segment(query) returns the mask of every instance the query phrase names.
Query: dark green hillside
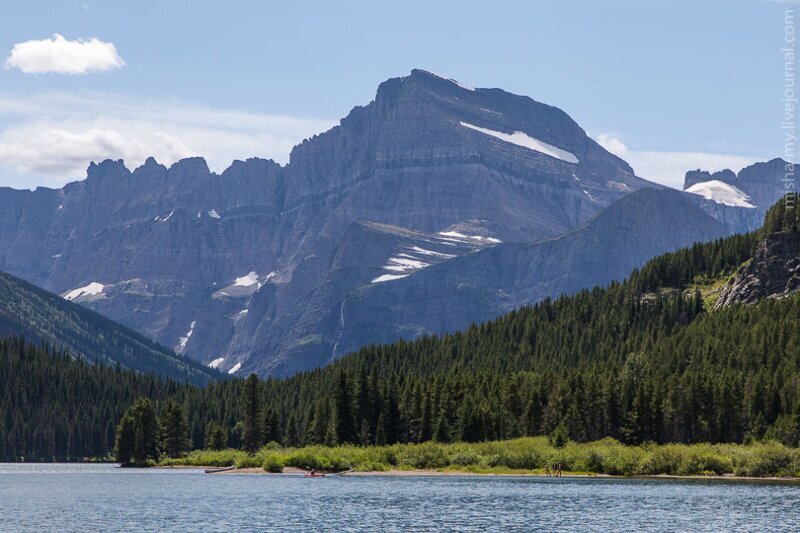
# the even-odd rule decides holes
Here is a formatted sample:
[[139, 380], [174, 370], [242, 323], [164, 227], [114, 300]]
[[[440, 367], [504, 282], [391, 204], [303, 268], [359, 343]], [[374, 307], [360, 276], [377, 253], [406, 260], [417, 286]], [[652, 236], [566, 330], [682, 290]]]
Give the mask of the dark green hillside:
[[5, 273], [0, 273], [0, 337], [11, 336], [22, 336], [38, 344], [43, 343], [56, 349], [66, 351], [93, 363], [118, 364], [127, 369], [154, 373], [180, 381], [188, 381], [199, 385], [206, 384], [218, 377], [218, 373], [186, 358], [177, 355], [170, 350], [104, 317], [81, 306], [70, 302]]
[[[699, 245], [654, 259], [623, 283], [541, 303], [460, 333], [365, 348], [324, 368], [285, 380], [269, 380], [260, 385], [266, 439], [326, 443], [343, 442], [366, 443], [504, 439], [524, 435], [549, 434], [562, 427], [573, 440], [585, 441], [610, 436], [629, 442], [739, 442], [753, 438], [777, 438], [796, 446], [800, 440], [800, 295], [763, 300], [756, 305], [733, 305], [709, 312], [699, 287], [711, 287], [751, 258], [760, 240], [795, 242], [797, 213], [779, 204], [767, 214], [768, 226], [760, 232]], [[187, 391], [190, 415], [198, 426], [215, 419], [230, 428], [242, 418], [236, 404], [219, 402], [220, 392], [242, 387], [239, 381], [208, 389]]]
[[[654, 442], [744, 442], [755, 439], [777, 439], [792, 447], [800, 444], [800, 293], [789, 291], [799, 259], [797, 212], [779, 204], [767, 213], [767, 227], [756, 233], [707, 243], [656, 258], [621, 283], [539, 303], [459, 333], [364, 348], [326, 367], [285, 379], [221, 381], [203, 388], [156, 383], [134, 386], [123, 395], [80, 388], [86, 398], [109, 397], [109, 408], [80, 427], [80, 434], [103, 435], [95, 441], [109, 447], [109, 423], [115, 424], [133, 395], [150, 397], [156, 404], [141, 411], [180, 421], [173, 426], [187, 428], [190, 447], [256, 447], [272, 440], [291, 446], [316, 443], [380, 444], [428, 441], [481, 441], [545, 434], [584, 442], [610, 436], [627, 443]], [[31, 392], [15, 404], [8, 401], [12, 390], [26, 390], [26, 376], [40, 373], [30, 370], [17, 373], [16, 385], [9, 387], [7, 374], [0, 374], [0, 398], [5, 398], [6, 433], [27, 404], [59, 405], [46, 394], [49, 381], [31, 377]], [[779, 293], [764, 292], [758, 303], [711, 306], [708, 301], [714, 290], [737, 291], [739, 277], [770, 288], [772, 265], [782, 266]], [[77, 383], [84, 372], [117, 372], [63, 360], [71, 365]], [[61, 420], [55, 415], [38, 429], [51, 435]], [[125, 425], [130, 436], [139, 419], [131, 413]], [[167, 396], [184, 410], [160, 407]], [[186, 436], [173, 431], [172, 442], [181, 442]], [[780, 255], [764, 252], [779, 248]]]
[[128, 404], [139, 396], [147, 396], [156, 400], [170, 396], [191, 385], [165, 381], [155, 376], [102, 365], [96, 365], [34, 345], [17, 338], [0, 339], [0, 461], [25, 459], [29, 461], [78, 460], [88, 457], [104, 456], [110, 453], [114, 444], [114, 427]]

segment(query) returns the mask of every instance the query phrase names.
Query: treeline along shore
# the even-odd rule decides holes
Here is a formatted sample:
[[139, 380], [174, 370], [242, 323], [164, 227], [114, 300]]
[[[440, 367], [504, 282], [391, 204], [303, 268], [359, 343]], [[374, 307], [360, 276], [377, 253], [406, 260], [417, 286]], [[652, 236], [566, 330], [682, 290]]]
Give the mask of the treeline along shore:
[[[536, 470], [559, 461], [565, 469], [601, 473], [796, 475], [800, 425], [800, 295], [795, 293], [750, 304], [715, 305], [720, 295], [768, 241], [799, 256], [800, 216], [781, 201], [768, 212], [762, 230], [698, 245], [653, 259], [622, 283], [538, 303], [462, 332], [364, 348], [325, 367], [283, 379], [231, 379], [200, 388], [112, 368], [92, 366], [17, 339], [0, 343], [0, 407], [3, 413], [0, 455], [10, 460], [57, 460], [106, 455], [128, 465], [149, 465], [168, 460], [207, 463], [197, 457], [234, 457], [214, 464], [246, 461], [244, 453], [260, 469], [268, 459], [278, 465], [323, 468], [427, 468], [425, 460], [402, 459], [431, 453], [433, 468]], [[347, 456], [333, 467], [323, 460]]]

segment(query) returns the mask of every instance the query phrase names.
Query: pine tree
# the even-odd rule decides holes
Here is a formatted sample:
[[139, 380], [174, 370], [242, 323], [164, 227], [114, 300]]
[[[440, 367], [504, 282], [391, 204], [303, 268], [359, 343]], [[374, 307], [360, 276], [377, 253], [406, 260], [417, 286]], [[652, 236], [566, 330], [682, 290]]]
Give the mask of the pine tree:
[[436, 426], [434, 430], [433, 439], [435, 442], [439, 442], [446, 443], [451, 441], [450, 428], [447, 419], [443, 413], [441, 413], [437, 421]]
[[337, 442], [341, 444], [348, 443], [354, 443], [358, 441], [353, 417], [352, 400], [350, 394], [348, 377], [344, 371], [341, 371], [338, 376], [334, 399], [336, 411], [336, 426]]
[[293, 412], [289, 417], [287, 423], [285, 432], [283, 440], [283, 445], [286, 447], [296, 447], [300, 445], [300, 439], [298, 426], [296, 418]]
[[266, 408], [263, 413], [263, 442], [267, 443], [274, 442], [280, 442], [282, 439], [280, 431], [279, 419], [273, 408]]
[[243, 394], [244, 406], [243, 412], [244, 418], [243, 422], [244, 426], [242, 439], [244, 448], [248, 453], [253, 454], [261, 447], [262, 427], [259, 423], [260, 406], [259, 405], [259, 380], [256, 374], [251, 374], [245, 381]]
[[221, 450], [225, 448], [227, 444], [227, 435], [224, 428], [220, 425], [213, 421], [206, 424], [205, 439], [205, 448], [212, 450]]
[[133, 464], [133, 459], [135, 447], [136, 425], [136, 421], [129, 409], [123, 416], [116, 430], [115, 456], [118, 462], [125, 466]]
[[142, 397], [135, 400], [122, 417], [116, 431], [116, 458], [123, 466], [134, 465], [144, 466], [149, 460], [158, 460], [158, 422], [153, 404], [149, 398]]
[[168, 457], [173, 458], [178, 457], [188, 450], [190, 444], [188, 423], [186, 415], [184, 411], [175, 400], [168, 400], [162, 411], [160, 419], [162, 434], [162, 448]]
[[132, 405], [133, 415], [136, 421], [135, 437], [134, 460], [137, 465], [144, 465], [151, 460], [157, 460], [159, 456], [158, 449], [158, 421], [155, 409], [152, 402], [149, 398], [140, 398]]
[[359, 437], [361, 446], [368, 446], [371, 444], [370, 423], [364, 418], [362, 421], [360, 433]]
[[382, 412], [378, 418], [376, 426], [375, 441], [375, 445], [382, 446], [387, 444], [387, 437], [386, 435], [385, 420]]

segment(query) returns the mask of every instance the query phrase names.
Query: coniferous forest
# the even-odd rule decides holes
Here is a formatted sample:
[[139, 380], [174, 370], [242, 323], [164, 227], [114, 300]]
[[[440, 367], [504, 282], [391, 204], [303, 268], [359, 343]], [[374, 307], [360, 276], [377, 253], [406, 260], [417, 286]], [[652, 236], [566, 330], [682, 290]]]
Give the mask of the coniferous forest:
[[800, 296], [763, 300], [756, 304], [713, 308], [713, 292], [753, 256], [757, 244], [768, 235], [799, 232], [798, 209], [786, 210], [781, 201], [768, 214], [762, 231], [698, 245], [653, 259], [623, 282], [536, 304], [459, 333], [364, 348], [328, 366], [286, 379], [238, 379], [221, 381], [202, 388], [178, 384], [127, 371], [90, 365], [13, 338], [0, 343], [0, 458], [65, 459], [108, 455], [117, 440], [117, 455], [125, 463], [143, 463], [162, 455], [174, 457], [190, 449], [233, 447], [253, 452], [272, 441], [291, 447], [308, 444], [385, 444], [425, 442], [474, 442], [549, 434], [580, 442], [612, 437], [628, 444], [654, 443], [741, 442], [773, 438], [793, 447], [800, 443]]

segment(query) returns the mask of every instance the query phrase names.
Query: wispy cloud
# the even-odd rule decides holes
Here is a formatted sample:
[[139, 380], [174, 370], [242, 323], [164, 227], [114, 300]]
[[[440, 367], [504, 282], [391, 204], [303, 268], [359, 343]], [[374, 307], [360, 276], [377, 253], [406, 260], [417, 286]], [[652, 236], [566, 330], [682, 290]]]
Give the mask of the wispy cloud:
[[53, 73], [66, 74], [86, 74], [90, 72], [110, 70], [123, 67], [125, 63], [118, 53], [114, 44], [110, 42], [104, 42], [94, 38], [86, 40], [68, 40], [61, 35], [55, 33], [52, 39], [31, 40], [15, 44], [5, 63], [6, 68], [17, 68], [27, 74]]
[[607, 150], [627, 161], [633, 168], [637, 175], [654, 182], [682, 190], [686, 171], [698, 169], [713, 171], [729, 168], [735, 172], [746, 166], [766, 158], [756, 158], [725, 154], [696, 152], [644, 151], [630, 149], [619, 137], [613, 134], [603, 133], [596, 136], [597, 142]]
[[170, 164], [182, 158], [197, 155], [205, 157], [213, 171], [223, 171], [233, 160], [256, 156], [271, 158], [281, 163], [287, 162], [290, 149], [303, 139], [327, 129], [333, 125], [333, 121], [254, 113], [201, 106], [179, 101], [135, 99], [111, 94], [82, 93], [49, 93], [23, 98], [0, 95], [0, 118], [9, 125], [0, 132], [0, 166], [12, 169], [16, 176], [0, 178], [0, 185], [32, 187], [38, 185], [57, 186], [84, 176], [89, 162], [107, 159], [122, 159], [132, 168], [141, 164], [151, 155], [164, 164]]

